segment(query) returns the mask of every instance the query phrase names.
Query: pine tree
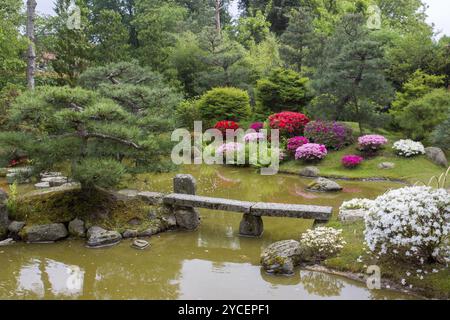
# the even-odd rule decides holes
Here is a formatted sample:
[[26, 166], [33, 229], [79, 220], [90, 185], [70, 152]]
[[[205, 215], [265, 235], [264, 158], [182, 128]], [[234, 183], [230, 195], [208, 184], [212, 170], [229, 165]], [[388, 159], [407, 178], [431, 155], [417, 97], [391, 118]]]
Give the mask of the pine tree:
[[300, 8], [300, 9], [291, 11], [288, 27], [281, 37], [282, 46], [280, 48], [280, 54], [287, 64], [296, 71], [301, 72], [306, 58], [309, 53], [309, 46], [312, 44], [314, 29], [312, 24], [313, 20], [312, 16], [308, 9]]
[[26, 153], [32, 161], [36, 174], [45, 170], [54, 170], [57, 165], [69, 164], [69, 175], [81, 183], [82, 190], [88, 192], [96, 187], [114, 187], [124, 174], [160, 169], [163, 157], [167, 157], [168, 151], [164, 151], [169, 145], [160, 133], [152, 131], [140, 115], [129, 111], [110, 99], [104, 98], [98, 93], [86, 89], [63, 87], [41, 87], [37, 90], [20, 95], [12, 106], [9, 115], [9, 127], [12, 131], [0, 133], [0, 150], [5, 153], [15, 149]]
[[393, 95], [392, 89], [386, 80], [383, 73], [384, 66], [382, 46], [366, 27], [364, 17], [360, 14], [351, 14], [343, 17], [340, 25], [326, 47], [326, 62], [318, 70], [315, 81], [315, 86], [318, 96], [310, 107], [310, 111], [320, 118], [330, 118], [337, 120], [355, 121], [359, 123], [360, 129], [363, 132], [363, 125], [372, 123], [376, 120], [377, 111], [388, 105]]

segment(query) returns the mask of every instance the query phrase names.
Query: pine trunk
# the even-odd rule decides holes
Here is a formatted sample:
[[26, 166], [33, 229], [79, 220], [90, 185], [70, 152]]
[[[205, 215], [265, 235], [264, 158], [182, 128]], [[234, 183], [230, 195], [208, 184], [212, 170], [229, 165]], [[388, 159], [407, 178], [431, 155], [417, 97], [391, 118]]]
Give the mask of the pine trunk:
[[220, 13], [222, 6], [222, 0], [215, 0], [215, 14], [216, 30], [218, 34], [221, 34], [221, 20]]
[[34, 80], [35, 70], [36, 66], [35, 65], [36, 56], [35, 49], [34, 24], [35, 16], [35, 11], [37, 4], [36, 0], [27, 0], [27, 16], [26, 35], [29, 41], [27, 56], [27, 85], [30, 90], [34, 90], [35, 86], [35, 78]]

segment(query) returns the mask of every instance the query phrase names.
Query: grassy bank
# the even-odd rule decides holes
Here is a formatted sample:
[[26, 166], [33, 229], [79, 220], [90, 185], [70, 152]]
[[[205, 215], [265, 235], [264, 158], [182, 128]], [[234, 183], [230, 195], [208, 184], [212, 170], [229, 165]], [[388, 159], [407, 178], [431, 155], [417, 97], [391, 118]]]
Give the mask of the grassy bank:
[[[424, 155], [411, 158], [398, 157], [392, 150], [392, 146], [394, 142], [402, 138], [402, 137], [390, 132], [377, 130], [375, 133], [384, 135], [389, 140], [389, 144], [382, 150], [377, 157], [370, 159], [365, 159], [359, 167], [354, 169], [345, 169], [341, 163], [342, 157], [349, 154], [358, 154], [357, 145], [356, 143], [341, 150], [337, 151], [330, 151], [324, 160], [314, 165], [320, 169], [320, 175], [324, 176], [340, 178], [383, 178], [397, 180], [403, 180], [412, 183], [421, 182], [428, 184], [431, 177], [440, 175], [447, 169], [433, 163]], [[281, 163], [280, 168], [281, 172], [298, 174], [301, 169], [309, 165], [301, 161], [294, 160]], [[395, 169], [380, 169], [378, 165], [384, 162], [391, 162], [395, 164]], [[448, 179], [446, 186], [450, 188], [450, 179]], [[359, 136], [357, 130], [356, 133], [355, 137]], [[354, 123], [350, 125], [354, 128]]]
[[[368, 255], [364, 247], [364, 222], [359, 222], [348, 224], [343, 224], [337, 221], [332, 221], [329, 226], [343, 230], [343, 237], [347, 243], [341, 252], [337, 257], [326, 260], [323, 265], [328, 268], [339, 271], [366, 274], [366, 268], [370, 265], [378, 265], [381, 270], [381, 275], [382, 279], [387, 279], [401, 286], [402, 279], [406, 279], [407, 284], [404, 289], [409, 289], [409, 285], [412, 285], [411, 291], [417, 292], [419, 294], [429, 298], [450, 299], [450, 269], [438, 264], [427, 266], [427, 270], [438, 269], [438, 273], [427, 272], [429, 274], [422, 274], [424, 279], [420, 279], [416, 274], [416, 269], [426, 269], [420, 266], [416, 266], [397, 260], [393, 260], [381, 262], [376, 260]], [[408, 271], [412, 274], [410, 276], [406, 275]], [[363, 258], [358, 261], [359, 256]]]

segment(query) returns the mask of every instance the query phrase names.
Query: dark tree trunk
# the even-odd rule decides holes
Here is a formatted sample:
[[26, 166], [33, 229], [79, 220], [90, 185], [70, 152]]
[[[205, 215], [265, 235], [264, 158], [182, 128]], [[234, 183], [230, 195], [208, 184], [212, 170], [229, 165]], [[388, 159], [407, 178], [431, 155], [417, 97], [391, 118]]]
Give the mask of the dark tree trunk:
[[36, 0], [27, 0], [27, 16], [26, 35], [29, 40], [28, 50], [27, 55], [27, 85], [30, 90], [34, 90], [35, 86], [35, 79], [34, 79], [36, 64], [35, 59], [36, 61], [35, 44], [34, 29], [35, 11], [37, 4]]

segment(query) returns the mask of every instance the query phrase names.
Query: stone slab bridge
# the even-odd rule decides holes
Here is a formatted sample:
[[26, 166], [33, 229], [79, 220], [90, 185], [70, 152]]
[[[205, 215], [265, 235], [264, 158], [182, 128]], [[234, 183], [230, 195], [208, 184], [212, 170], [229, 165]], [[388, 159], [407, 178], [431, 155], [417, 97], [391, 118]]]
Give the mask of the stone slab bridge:
[[310, 219], [314, 220], [314, 225], [324, 224], [328, 222], [332, 215], [332, 207], [291, 204], [252, 202], [200, 196], [196, 195], [196, 181], [194, 177], [190, 175], [180, 174], [174, 178], [174, 193], [163, 196], [162, 201], [174, 214], [179, 227], [189, 230], [193, 230], [199, 226], [199, 214], [196, 208], [203, 208], [215, 210], [238, 212], [244, 214], [240, 226], [240, 235], [244, 236], [255, 237], [261, 236], [263, 232], [262, 216], [297, 218]]

